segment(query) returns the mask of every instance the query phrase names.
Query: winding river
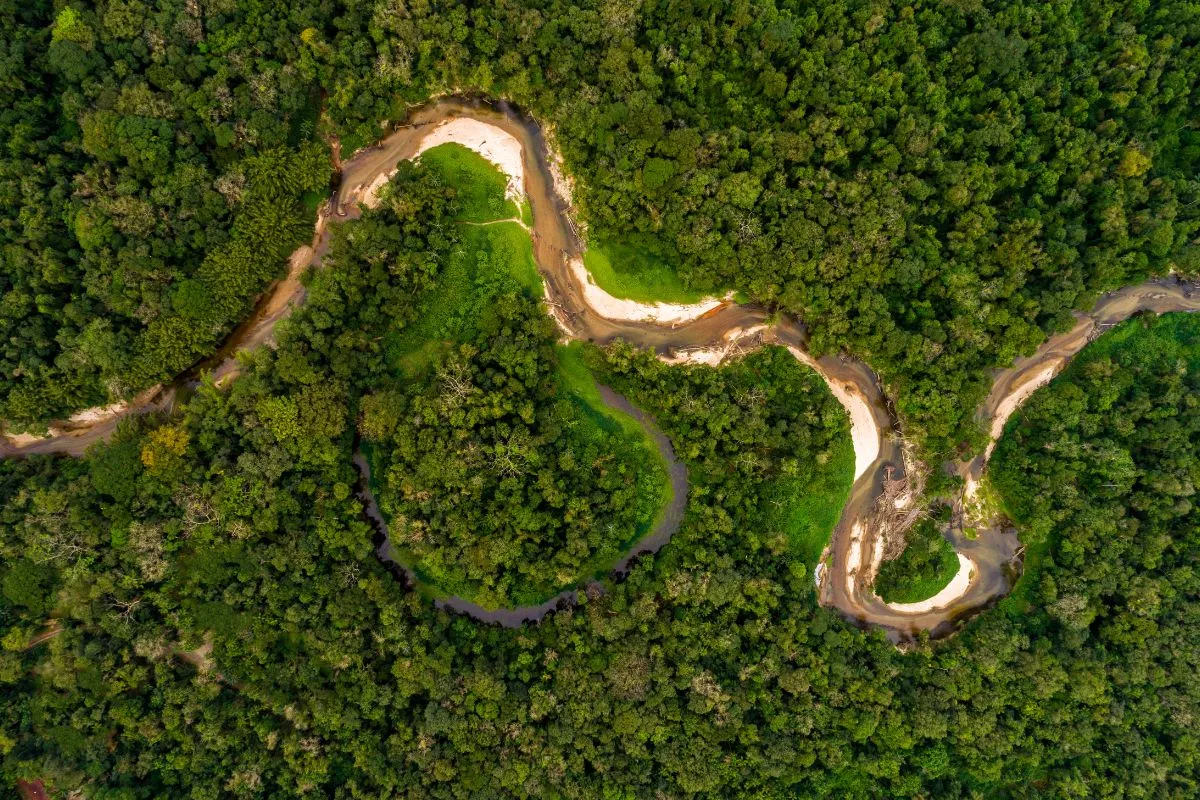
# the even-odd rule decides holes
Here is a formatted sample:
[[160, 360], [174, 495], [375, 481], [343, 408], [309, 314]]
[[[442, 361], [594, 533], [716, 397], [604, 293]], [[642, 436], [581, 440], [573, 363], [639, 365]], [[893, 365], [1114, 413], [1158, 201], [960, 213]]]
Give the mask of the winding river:
[[[780, 344], [820, 374], [850, 415], [856, 459], [854, 484], [818, 571], [819, 600], [861, 625], [880, 626], [894, 642], [907, 641], [924, 631], [935, 637], [954, 631], [963, 620], [1006, 595], [1019, 572], [1021, 548], [1016, 532], [990, 519], [971, 519], [975, 491], [1006, 420], [1035, 389], [1049, 381], [1098, 333], [1138, 312], [1200, 311], [1200, 289], [1174, 277], [1155, 279], [1102, 296], [1090, 312], [1077, 314], [1073, 329], [1050, 338], [1034, 353], [995, 373], [990, 393], [976, 414], [992, 441], [977, 458], [948, 466], [965, 481], [955, 516], [980, 532], [972, 539], [963, 534], [961, 521], [946, 533], [959, 554], [962, 571], [943, 592], [923, 604], [885, 604], [871, 588], [889, 537], [901, 533], [912, 509], [921, 505], [919, 471], [907, 456], [898, 421], [876, 375], [865, 364], [847, 356], [810, 357], [804, 324], [786, 316], [774, 323], [769, 308], [715, 298], [695, 306], [642, 305], [613, 299], [591, 283], [582, 265], [584, 244], [575, 226], [567, 185], [538, 124], [506, 104], [447, 98], [413, 110], [404, 124], [374, 146], [356, 153], [343, 164], [340, 185], [318, 217], [312, 242], [293, 253], [287, 275], [261, 297], [252, 315], [235, 330], [217, 352], [168, 386], [150, 389], [126, 404], [91, 410], [52, 425], [49, 437], [12, 436], [0, 440], [0, 458], [46, 453], [82, 454], [91, 443], [109, 437], [124, 415], [171, 408], [177, 390], [208, 371], [221, 382], [237, 375], [236, 352], [270, 342], [276, 323], [305, 299], [300, 277], [309, 267], [319, 267], [329, 246], [329, 223], [358, 217], [399, 161], [417, 156], [428, 137], [448, 125], [467, 120], [463, 143], [497, 162], [532, 206], [534, 255], [545, 284], [547, 309], [567, 335], [603, 344], [619, 338], [655, 351], [664, 361], [715, 364], [752, 348]], [[674, 497], [660, 524], [615, 567], [619, 575], [637, 554], [657, 551], [680, 525], [686, 496], [686, 474], [663, 435], [639, 410], [605, 387], [604, 402], [635, 417], [651, 435], [670, 466]], [[573, 589], [534, 607], [490, 611], [456, 597], [438, 600], [439, 605], [486, 622], [515, 625], [534, 620], [577, 598]], [[384, 535], [380, 556], [389, 559], [385, 525], [366, 486], [366, 461], [357, 455], [363, 504]]]
[[[597, 384], [602, 402], [609, 408], [632, 417], [651, 439], [666, 465], [671, 493], [669, 500], [650, 532], [633, 544], [610, 572], [615, 576], [624, 576], [637, 558], [647, 554], [654, 554], [668, 542], [681, 523], [686, 508], [688, 487], [686, 467], [677, 459], [671, 442], [650, 417], [608, 386]], [[578, 602], [581, 590], [593, 596], [604, 593], [603, 583], [589, 579], [581, 588], [569, 588], [539, 604], [509, 608], [489, 609], [459, 596], [442, 597], [434, 601], [436, 606], [467, 616], [482, 622], [499, 624], [505, 627], [518, 627], [528, 622], [539, 621], [549, 613]], [[388, 525], [370, 489], [371, 474], [369, 462], [357, 448], [352, 460], [360, 475], [357, 495], [364, 508], [364, 514], [375, 527], [377, 534], [377, 555], [412, 586], [419, 580], [414, 570], [399, 560], [390, 540]]]

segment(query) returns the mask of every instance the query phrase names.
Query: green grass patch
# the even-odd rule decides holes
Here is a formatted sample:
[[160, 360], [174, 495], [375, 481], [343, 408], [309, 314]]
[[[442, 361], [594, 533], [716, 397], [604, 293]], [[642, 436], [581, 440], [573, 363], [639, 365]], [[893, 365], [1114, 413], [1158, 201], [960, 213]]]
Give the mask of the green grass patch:
[[470, 339], [481, 323], [496, 313], [492, 301], [499, 294], [515, 291], [540, 299], [544, 291], [528, 233], [518, 223], [505, 221], [519, 214], [516, 205], [504, 199], [505, 179], [496, 167], [469, 149], [448, 143], [427, 151], [421, 158], [424, 165], [458, 190], [461, 206], [458, 219], [461, 240], [440, 273], [435, 287], [418, 298], [416, 322], [388, 336], [385, 346], [389, 362], [409, 379], [417, 376], [435, 362], [448, 343]]
[[507, 178], [492, 163], [468, 148], [452, 143], [447, 143], [427, 150], [420, 157], [421, 163], [438, 175], [439, 179], [454, 186], [458, 191], [458, 199], [461, 204], [460, 220], [473, 222], [485, 222], [502, 219], [522, 219], [524, 215], [516, 203], [506, 197]]
[[598, 286], [615, 297], [643, 302], [662, 302], [688, 304], [699, 302], [710, 294], [687, 288], [672, 266], [664, 259], [645, 247], [611, 242], [596, 241], [589, 246], [584, 256], [584, 263]]
[[436, 286], [417, 299], [418, 313], [413, 323], [388, 335], [385, 346], [389, 362], [407, 376], [416, 377], [449, 342], [468, 340], [481, 325], [497, 313], [492, 300], [501, 294], [517, 291], [537, 300], [543, 295], [543, 288], [532, 253], [532, 245], [527, 233], [515, 223], [500, 223], [486, 226], [465, 226], [460, 247], [452, 254], [439, 276]]
[[900, 556], [881, 565], [875, 584], [875, 591], [886, 603], [911, 603], [925, 600], [935, 595], [947, 586], [959, 569], [959, 562], [953, 547], [941, 534], [933, 521], [926, 519], [913, 526], [908, 532], [906, 546]]
[[315, 191], [306, 191], [301, 196], [301, 204], [307, 217], [315, 218], [316, 213], [321, 206], [327, 199], [327, 194]]
[[810, 571], [815, 568], [848, 499], [853, 482], [855, 459], [851, 437], [847, 435], [837, 440], [831, 453], [807, 474], [787, 476], [777, 479], [770, 490], [766, 516], [767, 530], [783, 530], [787, 536], [792, 553], [803, 562]]

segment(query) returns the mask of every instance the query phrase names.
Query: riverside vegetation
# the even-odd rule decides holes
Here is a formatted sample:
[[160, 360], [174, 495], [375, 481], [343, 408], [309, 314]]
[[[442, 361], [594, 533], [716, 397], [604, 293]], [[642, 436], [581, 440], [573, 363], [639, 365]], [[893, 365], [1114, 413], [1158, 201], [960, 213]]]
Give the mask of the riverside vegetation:
[[[670, 492], [664, 464], [636, 421], [604, 407], [576, 348], [555, 347], [556, 326], [540, 306], [541, 286], [525, 229], [514, 219], [518, 207], [504, 198], [505, 178], [479, 155], [456, 145], [442, 145], [423, 154], [421, 162], [435, 184], [456, 188], [454, 216], [430, 224], [456, 226], [457, 241], [441, 266], [434, 285], [415, 298], [416, 322], [385, 334], [384, 349], [397, 377], [364, 398], [362, 424], [378, 502], [388, 520], [394, 552], [432, 587], [492, 608], [535, 604], [613, 565], [628, 546], [651, 529]], [[396, 246], [375, 240], [357, 253], [393, 253]]]
[[875, 590], [884, 601], [891, 603], [911, 603], [934, 596], [949, 583], [959, 568], [959, 561], [952, 546], [941, 534], [932, 520], [923, 520], [907, 531], [904, 550], [896, 558], [882, 562], [875, 583]]
[[[352, 442], [369, 397], [407, 386], [383, 343], [389, 332], [421, 324], [413, 298], [433, 291], [466, 227], [455, 224], [457, 197], [419, 167], [401, 166], [392, 205], [336, 231], [331, 267], [311, 278], [309, 303], [224, 391], [203, 383], [168, 417], [134, 420], [85, 459], [38, 458], [0, 463], [0, 767], [6, 780], [41, 778], [55, 792], [110, 798], [344, 795], [353, 797], [932, 796], [1186, 796], [1196, 792], [1195, 580], [1196, 337], [1190, 321], [1132, 322], [1098, 344], [1019, 416], [996, 451], [994, 483], [1031, 547], [1029, 569], [1013, 596], [944, 645], [902, 653], [815, 606], [807, 557], [829, 529], [784, 506], [820, 485], [835, 504], [846, 420], [815, 377], [780, 352], [764, 350], [719, 370], [665, 366], [625, 347], [581, 354], [587, 368], [655, 417], [675, 443], [695, 487], [673, 545], [582, 606], [513, 632], [439, 612], [379, 565], [353, 492]], [[401, 104], [453, 87], [512, 97], [554, 125], [592, 235], [604, 242], [656, 236], [687, 290], [735, 286], [813, 322], [818, 347], [850, 346], [899, 389], [904, 419], [932, 453], [980, 440], [969, 419], [991, 367], [1030, 347], [1098, 292], [1170, 267], [1195, 272], [1195, 24], [1185, 3], [888, 7], [833, 2], [795, 8], [510, 4], [474, 9], [445, 5], [121, 2], [86, 5], [2, 2], [5, 151], [0, 159], [2, 418], [30, 424], [125, 395], [181, 369], [216, 343], [303, 238], [329, 169], [314, 132], [338, 131], [347, 150], [370, 141]]]
[[[838, 482], [820, 472], [836, 464], [850, 478], [845, 416], [820, 379], [782, 349], [763, 349], [720, 369], [671, 366], [625, 345], [582, 353], [586, 366], [656, 418], [688, 466], [692, 486], [686, 518], [668, 548], [598, 596], [530, 628], [496, 629], [441, 611], [397, 582], [372, 552], [372, 533], [352, 495], [355, 401], [396, 385], [384, 333], [418, 321], [416, 297], [432, 290], [459, 241], [455, 193], [422, 165], [402, 164], [379, 209], [336, 229], [329, 265], [311, 276], [309, 302], [283, 324], [278, 348], [253, 351], [241, 377], [222, 390], [206, 383], [167, 419], [136, 418], [82, 460], [41, 457], [0, 463], [3, 522], [3, 768], [6, 778], [40, 778], [57, 791], [81, 787], [99, 797], [343, 794], [464, 797], [485, 791], [514, 796], [770, 795], [855, 796], [1041, 792], [1054, 795], [1182, 788], [1196, 768], [1184, 712], [1197, 702], [1182, 642], [1192, 635], [1187, 568], [1198, 544], [1188, 503], [1197, 336], [1172, 316], [1148, 347], [1135, 322], [1120, 331], [1131, 354], [1083, 374], [1132, 376], [1096, 401], [1142, 443], [1122, 462], [1113, 446], [1069, 448], [1072, 470], [1109, 476], [1111, 463], [1124, 463], [1122, 490], [1110, 495], [1103, 513], [1124, 525], [1126, 589], [1111, 574], [1045, 561], [1024, 578], [1027, 589], [940, 647], [902, 653], [816, 606], [810, 573], [776, 507], [784, 481], [792, 498]], [[1007, 438], [997, 456], [999, 475], [1033, 472], [1044, 515], [1087, 537], [1095, 521], [1042, 442]], [[1066, 421], [1065, 439], [1109, 429], [1079, 417]], [[1129, 773], [1129, 758], [1164, 768]], [[1070, 391], [1075, 369], [1049, 391]], [[1128, 680], [1129, 668], [1154, 680]]]

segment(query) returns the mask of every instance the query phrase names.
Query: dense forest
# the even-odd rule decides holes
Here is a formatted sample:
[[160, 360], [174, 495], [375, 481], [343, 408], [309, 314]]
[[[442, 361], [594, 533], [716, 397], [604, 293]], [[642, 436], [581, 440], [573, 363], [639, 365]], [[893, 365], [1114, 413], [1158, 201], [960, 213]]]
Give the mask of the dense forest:
[[[1071, 630], [1086, 630], [1106, 607], [1122, 613], [1104, 626], [1102, 640], [1128, 645], [1146, 640], [1145, 634], [1186, 622], [1198, 595], [1192, 572], [1200, 546], [1196, 502], [1200, 395], [1200, 317], [1180, 314], [1134, 318], [1089, 347], [1050, 390], [1038, 393], [1007, 430], [997, 449], [993, 481], [1002, 493], [1007, 511], [1022, 527], [1022, 539], [1029, 549], [1028, 569], [1049, 572], [1053, 578], [1025, 582], [1020, 597], [1042, 606]], [[1176, 600], [1182, 603], [1169, 620], [1160, 617], [1158, 611]]]
[[[304, 193], [322, 184], [329, 167], [317, 155], [319, 127], [340, 134], [345, 151], [376, 139], [380, 124], [437, 92], [465, 91], [515, 99], [551, 127], [575, 181], [581, 214], [598, 236], [653, 238], [692, 288], [736, 287], [810, 321], [818, 348], [848, 347], [882, 373], [910, 426], [937, 452], [976, 437], [969, 414], [986, 390], [986, 369], [1030, 348], [1098, 293], [1169, 268], [1196, 271], [1198, 130], [1195, 125], [1200, 24], [1187, 3], [1059, 2], [887, 4], [833, 0], [800, 4], [500, 2], [473, 9], [451, 3], [183, 2], [15, 3], [0, 5], [8, 36], [2, 73], [13, 102], [0, 118], [9, 144], [0, 163], [5, 202], [3, 299], [5, 420], [42, 419], [141, 388], [201, 355], [281, 266]], [[246, 241], [279, 245], [247, 255]]]
[[[526, 230], [515, 220], [521, 212], [504, 196], [505, 178], [479, 155], [456, 145], [443, 145], [422, 155], [420, 172], [431, 185], [455, 189], [451, 202], [436, 209], [422, 208], [421, 224], [449, 230], [446, 248], [434, 254], [441, 261], [435, 282], [406, 302], [416, 311], [383, 331], [382, 347], [391, 375], [362, 400], [361, 430], [377, 499], [389, 526], [391, 552], [417, 573], [429, 589], [466, 598], [488, 608], [534, 605], [611, 567], [631, 543], [649, 532], [670, 498], [666, 467], [637, 422], [605, 406], [576, 350], [555, 346], [558, 330], [539, 302], [542, 293]], [[347, 272], [365, 268], [370, 260], [404, 251], [396, 212], [413, 194], [402, 177], [379, 209], [363, 217], [370, 234], [348, 233], [333, 254], [334, 269]]]
[[245, 20], [215, 31], [196, 3], [155, 10], [140, 2], [104, 4], [97, 8], [7, 1], [0, 5], [0, 23], [6, 32], [1, 73], [8, 100], [0, 114], [5, 150], [0, 162], [0, 240], [4, 269], [0, 276], [0, 417], [14, 424], [44, 419], [120, 398], [177, 374], [214, 349], [223, 334], [249, 310], [251, 298], [282, 270], [289, 251], [310, 236], [312, 213], [301, 204], [306, 192], [325, 194], [330, 172], [327, 151], [312, 140], [318, 87], [293, 68], [257, 69], [269, 54], [229, 53], [247, 38], [258, 51], [288, 44], [261, 37]]
[[669, 546], [599, 595], [519, 630], [485, 626], [442, 610], [401, 582], [374, 556], [350, 464], [360, 400], [393, 385], [385, 331], [420, 323], [413, 298], [437, 286], [458, 228], [428, 222], [456, 214], [456, 193], [421, 166], [404, 166], [378, 212], [338, 228], [329, 267], [311, 276], [309, 302], [291, 318], [276, 348], [247, 356], [243, 375], [223, 388], [204, 382], [169, 417], [137, 419], [81, 460], [40, 457], [0, 463], [1, 752], [4, 779], [41, 778], [52, 791], [100, 798], [321, 796], [376, 797], [728, 797], [1187, 796], [1200, 773], [1191, 721], [1200, 706], [1189, 655], [1195, 648], [1197, 528], [1193, 504], [1200, 330], [1195, 317], [1131, 323], [1097, 344], [1014, 422], [996, 457], [997, 485], [1042, 555], [1012, 596], [947, 643], [901, 651], [816, 606], [811, 574], [774, 507], [781, 481], [803, 498], [848, 440], [845, 415], [816, 376], [779, 348], [761, 350], [721, 368], [668, 366], [625, 345], [583, 353], [587, 368], [655, 417], [687, 465], [692, 485], [685, 520]]
[[[989, 477], [1030, 550], [1014, 593], [948, 641], [900, 649], [817, 605], [811, 568], [833, 524], [851, 467], [846, 417], [818, 377], [781, 349], [764, 349], [719, 368], [667, 365], [624, 344], [562, 352], [537, 308], [524, 231], [514, 223], [476, 228], [477, 198], [438, 174], [437, 157], [401, 167], [377, 210], [335, 228], [327, 266], [307, 277], [307, 302], [221, 388], [202, 376], [164, 413], [133, 418], [84, 458], [37, 457], [0, 463], [0, 786], [41, 779], [54, 797], [644, 798], [729, 797], [1194, 797], [1200, 790], [1199, 635], [1200, 322], [1192, 316], [1135, 319], [1099, 339], [1007, 425]], [[1198, 271], [1200, 17], [1189, 2], [718, 2], [373, 2], [321, 0], [0, 0], [0, 347], [0, 417], [14, 430], [124, 397], [183, 371], [215, 347], [306, 239], [341, 153], [369, 144], [411, 104], [448, 91], [512, 99], [537, 117], [562, 153], [589, 237], [655, 254], [687, 291], [735, 288], [809, 322], [817, 350], [848, 349], [878, 370], [929, 455], [980, 442], [971, 414], [987, 387], [987, 370], [1033, 347], [1100, 292], [1161, 271]], [[471, 528], [502, 478], [432, 507], [419, 494], [455, 486], [454, 447], [497, 448], [522, 428], [533, 457], [558, 449], [555, 424], [587, 414], [582, 386], [608, 384], [656, 420], [689, 471], [688, 508], [670, 546], [536, 625], [504, 630], [444, 611], [378, 560], [351, 457], [365, 441], [388, 514], [435, 522], [440, 537]], [[492, 508], [488, 538], [526, 529], [538, 480], [621, 527], [634, 516], [599, 475], [558, 462], [546, 475], [521, 474], [524, 503]], [[429, 314], [462, 287], [497, 311], [490, 326]], [[468, 378], [491, 407], [439, 407], [453, 377]], [[612, 431], [588, 445], [631, 464], [642, 455]], [[546, 540], [498, 562], [553, 563]], [[461, 565], [462, 541], [432, 540], [432, 549]]]

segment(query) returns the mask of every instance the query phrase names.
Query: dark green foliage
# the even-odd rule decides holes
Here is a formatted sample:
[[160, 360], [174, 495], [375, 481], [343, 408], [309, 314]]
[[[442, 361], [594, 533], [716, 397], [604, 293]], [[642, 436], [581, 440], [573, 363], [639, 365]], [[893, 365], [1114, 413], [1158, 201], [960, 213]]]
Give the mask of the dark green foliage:
[[614, 414], [563, 384], [553, 347], [554, 326], [537, 303], [524, 295], [510, 293], [493, 296], [472, 340], [448, 350], [425, 369], [422, 377], [365, 398], [363, 428], [382, 437], [370, 447], [380, 506], [391, 522], [392, 543], [431, 585], [491, 607], [535, 603], [584, 578], [616, 560], [625, 546], [648, 531], [666, 497], [664, 468], [653, 448], [614, 419]]
[[931, 520], [923, 520], [907, 531], [905, 548], [897, 558], [883, 562], [876, 577], [874, 590], [885, 602], [898, 603], [910, 603], [926, 599], [933, 596], [947, 585], [959, 569], [959, 561], [952, 546], [940, 533], [936, 524]]
[[378, 475], [378, 501], [390, 523], [392, 541], [405, 561], [438, 590], [463, 596], [489, 607], [537, 603], [615, 562], [624, 548], [649, 531], [668, 494], [664, 464], [636, 427], [628, 431], [602, 406], [569, 389], [560, 376], [553, 345], [555, 326], [534, 300], [507, 293], [492, 299], [490, 319], [484, 321], [475, 340], [448, 351], [420, 380], [410, 382], [391, 395], [400, 413], [385, 439], [371, 447], [373, 473]]
[[41, 564], [25, 559], [16, 559], [4, 572], [0, 584], [0, 593], [12, 604], [22, 607], [32, 617], [45, 614], [49, 609], [51, 594], [51, 582], [55, 577], [54, 570], [45, 564]]
[[[1147, 581], [1134, 570], [1140, 564], [1160, 572], [1165, 559], [1185, 557], [1194, 544], [1197, 443], [1200, 439], [1200, 378], [1200, 316], [1181, 314], [1132, 319], [1087, 348], [1049, 390], [1038, 393], [1009, 425], [997, 451], [991, 478], [1003, 496], [1006, 509], [1023, 527], [1031, 574], [1049, 573], [1039, 581], [1028, 581], [1013, 603], [1039, 602], [1072, 614], [1076, 622], [1090, 621], [1096, 614], [1093, 584], [1119, 603]], [[1079, 575], [1058, 576], [1063, 568], [1078, 570]]]
[[[669, 546], [602, 597], [515, 632], [450, 616], [399, 584], [375, 558], [348, 459], [365, 396], [378, 397], [380, 426], [412, 424], [397, 397], [394, 325], [415, 326], [416, 304], [465, 235], [454, 226], [455, 196], [404, 164], [397, 179], [406, 202], [337, 230], [329, 268], [312, 277], [308, 302], [224, 392], [205, 385], [169, 419], [146, 420], [87, 458], [0, 462], [0, 776], [42, 778], [57, 793], [102, 798], [467, 797], [1195, 797], [1200, 779], [1196, 469], [1199, 426], [1195, 321], [1134, 322], [1105, 339], [1010, 425], [991, 474], [1032, 548], [1016, 594], [949, 643], [904, 654], [820, 609], [774, 503], [782, 483], [820, 475], [846, 437], [844, 415], [788, 355], [766, 350], [723, 370], [668, 367], [618, 346], [589, 366], [660, 421], [695, 482], [684, 524]], [[81, 2], [0, 2], [0, 418], [42, 420], [154, 381], [207, 351], [306, 234], [300, 196], [321, 191], [323, 161], [310, 145], [318, 87], [347, 154], [430, 93], [462, 88], [511, 97], [554, 126], [590, 229], [620, 242], [632, 231], [664, 242], [689, 288], [736, 286], [809, 320], [819, 347], [847, 346], [881, 371], [906, 420], [942, 451], [967, 438], [989, 367], [1029, 348], [1100, 291], [1171, 266], [1197, 271], [1197, 16], [1187, 2], [965, 3], [529, 3]], [[62, 632], [30, 648], [53, 615]]]
[[[2, 121], [10, 148], [1, 165], [6, 272], [0, 309], [7, 386], [0, 415], [13, 421], [45, 418], [157, 380], [205, 352], [282, 262], [225, 250], [232, 229], [286, 250], [299, 237], [299, 194], [324, 182], [306, 168], [280, 168], [313, 128], [317, 84], [347, 152], [378, 137], [378, 121], [402, 116], [404, 105], [451, 86], [514, 99], [554, 126], [587, 221], [598, 239], [662, 242], [691, 290], [736, 286], [811, 322], [818, 349], [849, 348], [885, 375], [907, 422], [938, 453], [977, 436], [970, 414], [986, 390], [986, 369], [1026, 351], [1099, 293], [1174, 265], [1194, 272], [1198, 226], [1194, 176], [1200, 156], [1200, 135], [1188, 119], [1196, 100], [1195, 22], [1186, 3], [960, 4], [890, 8], [828, 0], [808, 5], [662, 3], [638, 9], [560, 3], [390, 6], [219, 2], [202, 13], [179, 0], [158, 6], [116, 1], [76, 7], [61, 26], [49, 3], [0, 6], [9, 36], [0, 77], [14, 105]], [[200, 269], [227, 295], [175, 310], [176, 287]], [[280, 194], [279, 203], [255, 207], [254, 191]]]
[[[0, 138], [7, 144], [0, 158], [0, 296], [0, 418], [18, 426], [120, 398], [178, 373], [209, 352], [249, 308], [250, 300], [283, 270], [287, 253], [308, 238], [312, 218], [296, 202], [305, 191], [326, 191], [329, 167], [325, 149], [308, 141], [289, 144], [287, 120], [311, 109], [311, 82], [281, 63], [293, 49], [288, 3], [222, 4], [205, 11], [181, 2], [159, 8], [125, 0], [68, 6], [5, 0], [0, 6], [5, 42], [0, 53], [0, 84], [8, 101], [0, 115]], [[276, 28], [271, 37], [256, 39], [250, 21]]]

